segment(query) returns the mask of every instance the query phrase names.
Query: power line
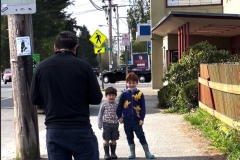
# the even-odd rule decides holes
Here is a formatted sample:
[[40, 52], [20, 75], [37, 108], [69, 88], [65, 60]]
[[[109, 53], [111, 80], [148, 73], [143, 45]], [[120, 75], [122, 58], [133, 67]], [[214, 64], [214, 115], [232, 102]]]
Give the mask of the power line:
[[100, 11], [103, 11], [103, 9], [95, 4], [92, 0], [89, 0], [96, 9]]

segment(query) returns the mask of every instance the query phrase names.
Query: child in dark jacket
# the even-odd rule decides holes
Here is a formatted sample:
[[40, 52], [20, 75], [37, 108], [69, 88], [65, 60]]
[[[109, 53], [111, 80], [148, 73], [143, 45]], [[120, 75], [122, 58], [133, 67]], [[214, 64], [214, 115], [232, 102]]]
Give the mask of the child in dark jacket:
[[151, 159], [155, 158], [154, 157], [149, 151], [148, 146], [148, 144], [145, 137], [142, 126], [144, 123], [145, 114], [146, 114], [145, 100], [144, 96], [142, 92], [136, 88], [138, 84], [138, 76], [133, 72], [131, 72], [127, 75], [126, 80], [126, 84], [127, 82], [128, 89], [123, 92], [120, 98], [119, 103], [117, 110], [117, 115], [120, 123], [124, 123], [124, 128], [127, 138], [128, 143], [130, 147], [130, 154], [129, 159], [133, 159], [136, 157], [135, 154], [134, 131], [144, 150], [146, 158]]

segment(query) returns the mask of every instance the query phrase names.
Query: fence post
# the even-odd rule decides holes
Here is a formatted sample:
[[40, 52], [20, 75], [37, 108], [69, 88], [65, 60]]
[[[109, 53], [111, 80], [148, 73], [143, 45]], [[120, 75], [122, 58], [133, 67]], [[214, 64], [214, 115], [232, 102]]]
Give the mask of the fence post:
[[200, 73], [198, 73], [198, 102], [201, 101], [201, 94], [200, 85], [201, 85], [199, 81]]
[[212, 104], [212, 109], [215, 110], [215, 106], [214, 99], [213, 95], [212, 88], [211, 89], [209, 85], [210, 77], [207, 78], [208, 82], [208, 87], [210, 91], [210, 96]]

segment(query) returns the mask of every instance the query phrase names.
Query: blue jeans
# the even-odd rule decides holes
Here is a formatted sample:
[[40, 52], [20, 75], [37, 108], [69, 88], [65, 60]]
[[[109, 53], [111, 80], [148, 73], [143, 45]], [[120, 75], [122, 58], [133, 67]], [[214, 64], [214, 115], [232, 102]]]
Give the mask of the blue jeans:
[[141, 144], [142, 145], [143, 145], [147, 144], [144, 132], [143, 131], [142, 125], [139, 125], [139, 121], [134, 121], [124, 118], [124, 128], [127, 138], [128, 143], [129, 145], [131, 144], [135, 144], [134, 141], [134, 131]]
[[92, 129], [93, 128], [86, 128], [84, 129], [48, 129], [46, 135], [46, 142], [47, 146], [48, 158], [50, 160], [72, 160], [72, 156], [73, 156], [75, 160], [99, 160], [99, 154], [97, 138], [94, 133]]

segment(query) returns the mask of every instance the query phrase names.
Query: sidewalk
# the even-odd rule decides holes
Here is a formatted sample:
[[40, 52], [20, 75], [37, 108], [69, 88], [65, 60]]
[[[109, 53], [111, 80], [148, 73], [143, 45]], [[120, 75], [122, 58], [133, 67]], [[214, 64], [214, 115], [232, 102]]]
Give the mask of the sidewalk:
[[[155, 108], [158, 102], [157, 97], [157, 90], [148, 89], [140, 89], [145, 95], [147, 111], [143, 127], [147, 141], [149, 145], [149, 149], [151, 153], [155, 155], [155, 159], [166, 160], [223, 160], [227, 159], [216, 152], [207, 150], [207, 141], [203, 138], [201, 138], [197, 132], [191, 130], [188, 123], [183, 120], [183, 115], [173, 114], [161, 114], [162, 109]], [[98, 139], [99, 144], [100, 160], [104, 160], [103, 156], [104, 156], [103, 144], [102, 135], [102, 130], [99, 130], [97, 124], [97, 117], [99, 109], [99, 105], [91, 105], [90, 110], [91, 116], [90, 116], [92, 127]], [[120, 131], [120, 138], [117, 142], [117, 148], [116, 152], [118, 159], [123, 160], [127, 160], [129, 153], [129, 149], [124, 131], [122, 123], [119, 128]], [[45, 135], [46, 131], [44, 130], [39, 133], [40, 149], [41, 156], [42, 160], [48, 160], [45, 139]], [[136, 160], [146, 160], [142, 147], [135, 135], [136, 153]], [[118, 91], [118, 95], [120, 95], [122, 91]], [[104, 95], [103, 100], [106, 100]]]

